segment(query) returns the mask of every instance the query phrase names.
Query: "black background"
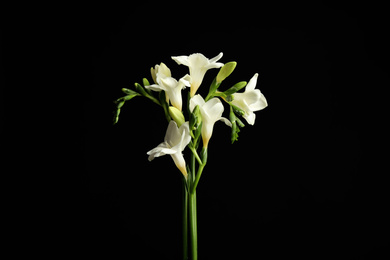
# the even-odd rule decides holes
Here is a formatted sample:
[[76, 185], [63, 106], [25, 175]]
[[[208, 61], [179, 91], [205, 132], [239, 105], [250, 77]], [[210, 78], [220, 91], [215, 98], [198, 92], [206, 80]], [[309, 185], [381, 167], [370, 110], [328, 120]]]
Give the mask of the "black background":
[[[180, 259], [181, 245], [181, 178], [170, 157], [165, 156], [148, 163], [146, 152], [163, 142], [167, 124], [161, 108], [143, 98], [137, 97], [123, 107], [119, 123], [112, 127], [113, 100], [122, 95], [121, 88], [130, 88], [144, 77], [150, 78], [149, 68], [161, 62], [167, 64], [176, 79], [188, 73], [186, 67], [177, 65], [170, 57], [200, 52], [210, 59], [223, 51], [221, 62], [238, 61], [238, 67], [224, 84], [226, 88], [239, 81], [250, 79], [254, 73], [259, 73], [258, 87], [264, 94], [270, 106], [258, 112], [255, 125], [243, 128], [237, 143], [230, 145], [230, 129], [220, 122], [216, 124], [209, 148], [209, 160], [198, 188], [198, 227], [200, 259], [283, 259], [296, 257], [300, 259], [381, 259], [388, 244], [388, 221], [385, 176], [387, 172], [382, 163], [386, 158], [386, 152], [377, 153], [383, 147], [385, 97], [381, 93], [389, 83], [386, 61], [384, 14], [383, 6], [358, 2], [311, 2], [259, 4], [241, 2], [232, 4], [225, 1], [218, 4], [205, 2], [182, 3], [142, 3], [123, 6], [100, 4], [67, 7], [60, 26], [49, 27], [63, 36], [52, 41], [61, 43], [54, 50], [67, 63], [63, 81], [73, 81], [63, 92], [76, 99], [69, 99], [66, 108], [77, 116], [73, 123], [71, 138], [64, 137], [64, 147], [71, 146], [74, 150], [57, 169], [67, 171], [60, 175], [66, 185], [59, 199], [49, 200], [44, 206], [49, 213], [40, 218], [50, 231], [47, 238], [56, 255], [75, 255], [83, 257], [104, 257], [108, 259]], [[199, 93], [204, 94], [218, 70], [209, 70]]]

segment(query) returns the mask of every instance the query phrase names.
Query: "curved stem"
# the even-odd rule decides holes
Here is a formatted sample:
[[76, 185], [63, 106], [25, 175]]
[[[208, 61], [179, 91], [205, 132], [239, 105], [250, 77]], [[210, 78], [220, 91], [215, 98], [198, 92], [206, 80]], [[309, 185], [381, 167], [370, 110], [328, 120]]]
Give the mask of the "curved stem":
[[193, 184], [190, 189], [192, 191], [190, 192], [195, 192], [202, 173], [205, 166], [207, 162], [207, 157], [208, 153], [207, 152], [207, 148], [204, 148], [204, 146], [201, 153], [202, 159], [202, 164], [199, 165], [198, 171], [195, 179]]
[[202, 161], [199, 156], [195, 148], [191, 146], [190, 149], [195, 157], [199, 164], [203, 164]]

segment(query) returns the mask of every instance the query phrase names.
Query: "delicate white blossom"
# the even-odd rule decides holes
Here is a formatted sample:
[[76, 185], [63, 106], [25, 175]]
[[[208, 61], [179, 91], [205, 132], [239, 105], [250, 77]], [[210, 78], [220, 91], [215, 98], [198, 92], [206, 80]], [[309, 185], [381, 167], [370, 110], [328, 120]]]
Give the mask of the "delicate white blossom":
[[199, 94], [190, 99], [190, 107], [191, 113], [198, 104], [201, 113], [202, 119], [202, 127], [201, 131], [203, 143], [203, 147], [207, 148], [210, 139], [212, 135], [214, 125], [216, 121], [221, 120], [227, 125], [231, 127], [232, 126], [231, 122], [227, 119], [221, 116], [224, 110], [224, 107], [221, 101], [217, 98], [213, 98], [206, 102]]
[[164, 142], [160, 144], [155, 148], [146, 153], [149, 155], [148, 160], [151, 161], [156, 157], [159, 157], [167, 154], [171, 155], [172, 159], [173, 159], [175, 164], [185, 177], [187, 178], [186, 164], [183, 156], [182, 152], [191, 140], [189, 128], [189, 122], [183, 123], [178, 129], [176, 122], [170, 121], [165, 135]]
[[193, 97], [201, 84], [205, 74], [207, 70], [214, 68], [220, 68], [225, 64], [217, 62], [223, 55], [222, 51], [220, 54], [210, 60], [202, 54], [198, 53], [193, 54], [189, 56], [180, 56], [172, 57], [172, 59], [176, 61], [179, 65], [184, 65], [189, 67], [190, 74], [191, 78], [191, 88], [190, 93], [191, 97]]
[[265, 96], [261, 93], [259, 89], [255, 89], [257, 81], [258, 75], [257, 72], [250, 80], [245, 89], [245, 93], [234, 93], [234, 99], [231, 103], [245, 111], [245, 113], [243, 116], [250, 125], [254, 125], [255, 120], [256, 116], [253, 112], [261, 110], [268, 106]]
[[153, 80], [155, 83], [156, 84], [160, 84], [159, 80], [163, 78], [170, 77], [171, 77], [171, 72], [169, 68], [163, 63], [161, 61], [160, 65], [156, 64], [154, 69], [152, 66], [151, 71], [151, 73]]
[[182, 97], [181, 90], [185, 88], [186, 86], [190, 86], [190, 82], [191, 78], [188, 74], [183, 77], [178, 81], [172, 77], [171, 78], [171, 73], [168, 67], [162, 62], [160, 66], [156, 65], [154, 70], [152, 67], [151, 71], [152, 77], [156, 84], [153, 84], [145, 88], [160, 92], [161, 90], [165, 91], [167, 102], [171, 102], [172, 105], [181, 111], [182, 109]]

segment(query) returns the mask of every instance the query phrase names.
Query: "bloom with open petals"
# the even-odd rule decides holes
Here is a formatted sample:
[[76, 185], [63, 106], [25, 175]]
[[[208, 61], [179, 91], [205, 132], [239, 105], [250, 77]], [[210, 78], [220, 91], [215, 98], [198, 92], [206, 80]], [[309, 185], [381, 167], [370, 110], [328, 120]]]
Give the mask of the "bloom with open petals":
[[210, 139], [212, 135], [214, 125], [216, 121], [221, 120], [227, 125], [231, 127], [232, 126], [231, 122], [227, 119], [223, 117], [221, 117], [224, 110], [224, 107], [221, 101], [217, 98], [213, 98], [206, 102], [199, 94], [190, 99], [190, 107], [191, 113], [198, 104], [201, 113], [202, 121], [202, 127], [201, 131], [203, 143], [203, 147], [207, 148]]
[[189, 67], [190, 75], [192, 80], [191, 83], [191, 88], [190, 93], [192, 98], [193, 97], [201, 84], [205, 74], [207, 70], [214, 68], [221, 68], [224, 64], [216, 61], [222, 58], [223, 54], [222, 51], [220, 54], [210, 60], [202, 54], [198, 53], [192, 54], [189, 56], [180, 56], [172, 57], [172, 59], [176, 61], [179, 65], [184, 65]]
[[172, 105], [181, 111], [182, 109], [182, 97], [181, 90], [185, 88], [186, 86], [190, 86], [190, 82], [191, 78], [188, 74], [183, 77], [178, 81], [170, 76], [166, 76], [166, 74], [162, 74], [165, 76], [161, 78], [158, 72], [156, 75], [156, 80], [158, 84], [154, 84], [146, 87], [147, 88], [155, 91], [159, 91], [164, 90], [166, 94], [167, 100], [168, 103], [170, 101]]
[[163, 63], [161, 61], [160, 65], [156, 64], [154, 68], [152, 67], [151, 69], [151, 73], [153, 80], [156, 84], [160, 84], [160, 79], [166, 78], [167, 77], [171, 77], [171, 72], [169, 68]]
[[268, 106], [265, 96], [261, 93], [259, 89], [255, 89], [257, 81], [258, 76], [257, 72], [250, 80], [245, 89], [245, 93], [234, 93], [234, 99], [231, 103], [245, 111], [245, 113], [243, 116], [250, 125], [254, 125], [256, 115], [253, 113], [263, 109]]
[[187, 178], [186, 164], [183, 156], [182, 152], [191, 140], [189, 128], [189, 122], [183, 123], [179, 129], [175, 121], [170, 121], [165, 135], [164, 142], [160, 144], [155, 148], [146, 153], [149, 155], [148, 160], [150, 161], [157, 157], [162, 156], [167, 154], [171, 155], [172, 159], [173, 159], [176, 166], [181, 171], [185, 178]]

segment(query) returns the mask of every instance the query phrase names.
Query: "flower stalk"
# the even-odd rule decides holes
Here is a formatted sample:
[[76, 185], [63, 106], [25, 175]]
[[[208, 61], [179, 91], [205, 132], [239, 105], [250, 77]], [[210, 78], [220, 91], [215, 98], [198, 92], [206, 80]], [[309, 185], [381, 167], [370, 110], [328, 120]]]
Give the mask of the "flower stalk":
[[[143, 86], [135, 82], [135, 90], [123, 88], [125, 96], [115, 100], [116, 108], [114, 115], [114, 124], [118, 123], [120, 111], [126, 102], [138, 96], [145, 97], [161, 107], [167, 120], [168, 125], [163, 142], [147, 152], [149, 161], [165, 155], [170, 155], [175, 165], [180, 172], [183, 180], [182, 219], [182, 254], [183, 260], [198, 260], [197, 208], [196, 190], [208, 160], [208, 149], [213, 132], [215, 123], [221, 121], [231, 128], [232, 133], [231, 138], [232, 143], [238, 140], [238, 134], [244, 125], [238, 117], [242, 117], [252, 126], [255, 121], [255, 111], [264, 109], [268, 104], [263, 94], [255, 87], [258, 76], [257, 72], [248, 83], [244, 81], [239, 82], [229, 88], [219, 89], [226, 79], [236, 68], [237, 62], [229, 62], [225, 64], [218, 62], [223, 56], [223, 52], [211, 59], [206, 58], [203, 54], [197, 53], [186, 56], [176, 56], [172, 58], [177, 64], [187, 66], [190, 72], [178, 80], [172, 76], [171, 70], [163, 63], [151, 68], [152, 85], [146, 77], [142, 79]], [[207, 71], [216, 68], [220, 68], [218, 73], [211, 84], [206, 99], [197, 93]], [[224, 104], [221, 100], [227, 103], [230, 109], [229, 119], [222, 116], [224, 112]], [[186, 106], [183, 106], [182, 90], [188, 89]], [[183, 152], [186, 147], [191, 151], [188, 164]], [[183, 108], [189, 112], [186, 119]], [[243, 87], [247, 87], [244, 92], [238, 93]]]

